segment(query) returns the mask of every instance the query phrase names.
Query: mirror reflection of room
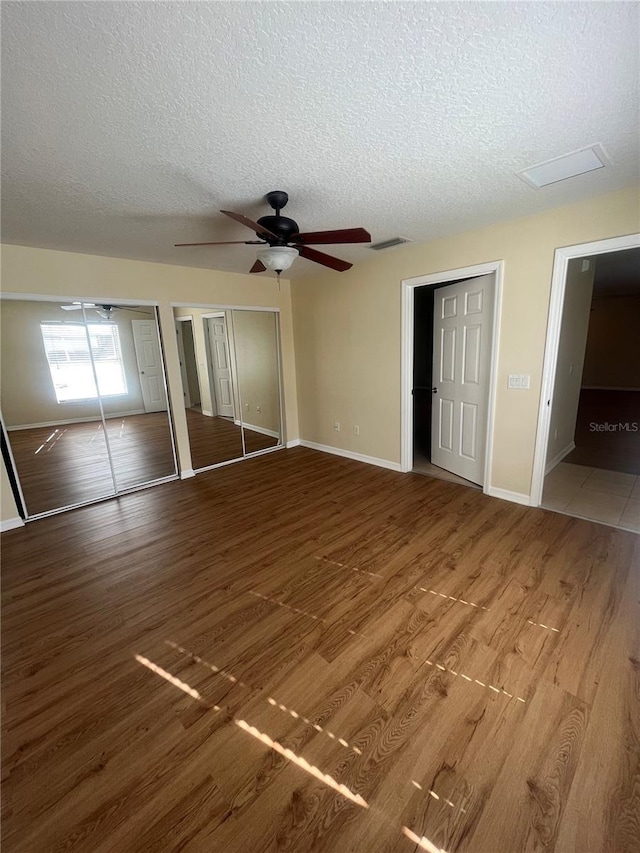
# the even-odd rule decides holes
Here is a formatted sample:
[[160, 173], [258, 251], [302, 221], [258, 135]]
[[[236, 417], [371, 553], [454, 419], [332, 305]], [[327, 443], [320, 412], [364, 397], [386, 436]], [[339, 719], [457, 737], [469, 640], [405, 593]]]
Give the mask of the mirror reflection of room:
[[1, 315], [2, 347], [2, 414], [27, 512], [31, 516], [113, 495], [126, 489], [175, 475], [176, 469], [156, 314], [153, 306], [100, 305], [67, 301], [59, 302], [3, 299]]
[[238, 395], [241, 402], [241, 412], [246, 454], [277, 446], [281, 440], [277, 323], [277, 314], [267, 311], [233, 310], [233, 326], [238, 378]]
[[281, 445], [279, 364], [276, 313], [271, 311], [229, 310], [188, 307], [174, 307], [179, 357], [193, 468], [199, 470]]

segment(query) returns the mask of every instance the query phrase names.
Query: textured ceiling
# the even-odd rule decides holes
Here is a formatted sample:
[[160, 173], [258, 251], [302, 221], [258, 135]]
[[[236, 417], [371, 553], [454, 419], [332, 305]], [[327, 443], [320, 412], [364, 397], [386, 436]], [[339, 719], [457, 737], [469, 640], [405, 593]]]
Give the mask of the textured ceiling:
[[[546, 209], [626, 186], [639, 179], [639, 7], [637, 3], [169, 2], [2, 2], [2, 238], [7, 242], [237, 271], [249, 270], [256, 247], [173, 249], [174, 242], [252, 238], [252, 233], [217, 213], [223, 207], [256, 216], [269, 212], [260, 202], [266, 190], [286, 189], [291, 197], [286, 212], [305, 230], [365, 226], [377, 242], [398, 234], [421, 241]], [[605, 169], [536, 191], [513, 175], [525, 166], [601, 141], [613, 165]], [[373, 256], [367, 247], [325, 247], [352, 261]], [[297, 260], [291, 278], [320, 269], [306, 260]]]

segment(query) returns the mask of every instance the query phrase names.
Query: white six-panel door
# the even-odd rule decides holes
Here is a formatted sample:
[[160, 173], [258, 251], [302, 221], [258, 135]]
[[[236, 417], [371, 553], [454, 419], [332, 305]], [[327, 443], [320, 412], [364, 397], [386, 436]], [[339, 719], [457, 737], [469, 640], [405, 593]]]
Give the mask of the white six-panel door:
[[155, 320], [132, 320], [133, 336], [145, 412], [167, 411], [167, 402], [162, 361], [160, 351], [157, 328]]
[[228, 343], [225, 316], [208, 318], [207, 322], [208, 326], [213, 376], [215, 391], [217, 415], [234, 418], [233, 393]]
[[492, 338], [494, 273], [436, 289], [434, 296], [433, 393], [431, 463], [476, 483], [483, 486]]

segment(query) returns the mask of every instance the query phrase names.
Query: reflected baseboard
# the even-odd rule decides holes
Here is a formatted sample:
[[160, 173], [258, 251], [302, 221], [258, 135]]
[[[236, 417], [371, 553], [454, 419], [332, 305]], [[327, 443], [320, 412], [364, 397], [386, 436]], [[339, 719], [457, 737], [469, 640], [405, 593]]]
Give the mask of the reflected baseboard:
[[281, 437], [278, 431], [270, 430], [266, 428], [245, 422], [242, 425], [244, 428], [264, 435], [278, 439]]
[[[78, 423], [89, 423], [100, 420], [100, 414], [98, 413], [92, 416], [67, 419], [59, 419], [54, 421], [8, 426], [6, 427], [7, 431], [29, 430], [30, 429], [54, 427]], [[135, 410], [105, 414], [105, 420], [109, 420], [117, 418], [127, 417], [148, 414], [143, 408], [142, 410]], [[165, 409], [160, 411], [167, 411]]]
[[235, 426], [241, 426], [249, 430], [275, 438], [280, 439], [280, 433], [277, 431], [270, 430], [266, 428], [248, 423], [249, 422], [243, 422], [235, 418], [233, 422]]

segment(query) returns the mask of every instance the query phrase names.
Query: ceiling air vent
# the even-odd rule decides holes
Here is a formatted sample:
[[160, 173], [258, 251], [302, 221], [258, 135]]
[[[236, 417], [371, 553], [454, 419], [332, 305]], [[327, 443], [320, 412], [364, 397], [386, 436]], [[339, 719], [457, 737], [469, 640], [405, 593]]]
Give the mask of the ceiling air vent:
[[410, 242], [412, 241], [408, 238], [399, 236], [393, 238], [370, 245], [369, 248], [373, 250], [378, 251], [387, 249]]

